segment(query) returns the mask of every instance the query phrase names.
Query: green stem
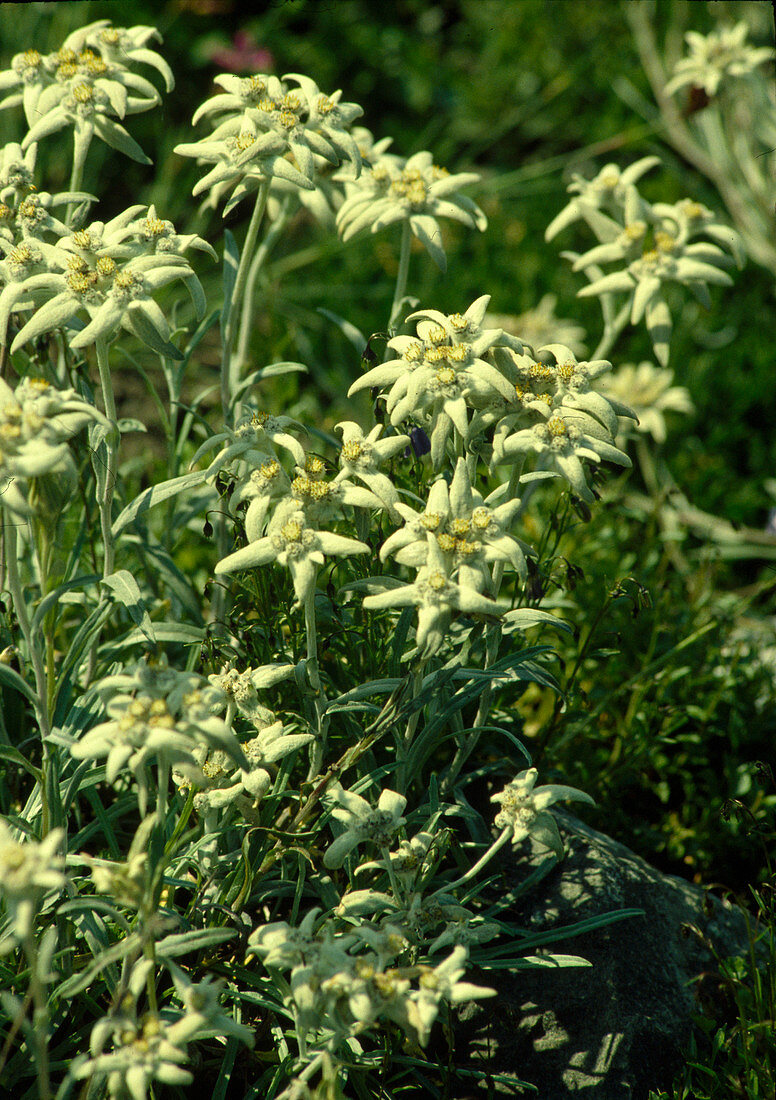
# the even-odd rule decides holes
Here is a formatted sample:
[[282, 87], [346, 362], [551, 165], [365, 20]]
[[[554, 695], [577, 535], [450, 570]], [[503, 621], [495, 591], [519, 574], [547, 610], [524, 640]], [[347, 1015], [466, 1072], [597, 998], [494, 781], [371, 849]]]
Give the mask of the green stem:
[[47, 699], [47, 683], [43, 656], [37, 636], [33, 637], [32, 631], [18, 569], [17, 530], [13, 520], [5, 525], [6, 568], [8, 588], [10, 592], [18, 624], [25, 642], [29, 657], [32, 664], [36, 690], [35, 709], [43, 743], [44, 761], [47, 756], [46, 739], [50, 732]]
[[[54, 635], [55, 607], [52, 607], [46, 615], [43, 622], [43, 631], [45, 643], [46, 703], [47, 712], [50, 722], [53, 711], [56, 692], [56, 681]], [[40, 578], [40, 586], [41, 598], [45, 597], [50, 589], [49, 577], [53, 546], [52, 541], [49, 537], [46, 522], [37, 521], [35, 525]]]
[[606, 325], [600, 342], [591, 356], [591, 361], [606, 358], [628, 322], [632, 304], [628, 301], [610, 323]]
[[317, 628], [315, 610], [315, 588], [305, 596], [304, 605], [306, 640], [306, 655], [305, 669], [309, 684], [313, 694], [313, 710], [310, 716], [315, 738], [310, 747], [310, 765], [306, 782], [313, 782], [321, 773], [326, 743], [326, 738], [329, 722], [325, 715], [327, 701], [319, 674], [317, 650]]
[[98, 499], [103, 545], [103, 578], [110, 576], [114, 570], [114, 545], [112, 531], [112, 506], [116, 477], [118, 441], [117, 413], [110, 372], [108, 344], [102, 337], [96, 341], [96, 351], [99, 374], [106, 416], [111, 422], [114, 431], [105, 440], [104, 445], [105, 460], [104, 483]]
[[242, 364], [239, 356], [234, 354], [234, 346], [254, 252], [269, 193], [269, 181], [264, 179], [258, 190], [255, 204], [241, 253], [230, 306], [228, 319], [222, 337], [222, 369], [221, 384], [222, 406], [225, 423], [231, 424], [233, 395], [237, 385]]
[[446, 883], [429, 896], [429, 900], [441, 893], [447, 893], [473, 879], [485, 865], [491, 861], [498, 852], [511, 838], [513, 834], [512, 826], [506, 826], [496, 840], [476, 863], [462, 876], [450, 884]]
[[398, 270], [389, 323], [389, 330], [394, 333], [398, 322], [403, 300], [406, 292], [411, 248], [411, 233], [409, 221], [404, 221], [402, 228], [402, 232]]
[[48, 1040], [49, 1021], [45, 985], [39, 972], [39, 962], [37, 948], [34, 938], [31, 933], [24, 938], [23, 948], [30, 970], [30, 989], [33, 1007], [33, 1029], [39, 1100], [50, 1100], [51, 1094], [49, 1067]]
[[245, 365], [256, 303], [256, 285], [259, 274], [269, 254], [288, 223], [291, 211], [291, 199], [286, 199], [279, 215], [265, 235], [264, 239], [251, 260], [247, 278], [237, 348], [236, 359], [239, 369]]
[[[406, 772], [406, 763], [409, 752], [420, 718], [420, 710], [416, 709], [409, 717], [403, 737], [397, 740], [397, 748], [398, 766], [396, 772], [396, 790], [400, 793], [404, 793], [407, 781]], [[423, 682], [426, 660], [422, 659], [412, 674], [411, 695], [413, 699], [419, 694]]]
[[[81, 190], [84, 168], [90, 142], [82, 143], [75, 142], [73, 160], [69, 185], [69, 191], [74, 192]], [[77, 205], [75, 200], [67, 204], [65, 221], [68, 226], [71, 226], [71, 220]]]

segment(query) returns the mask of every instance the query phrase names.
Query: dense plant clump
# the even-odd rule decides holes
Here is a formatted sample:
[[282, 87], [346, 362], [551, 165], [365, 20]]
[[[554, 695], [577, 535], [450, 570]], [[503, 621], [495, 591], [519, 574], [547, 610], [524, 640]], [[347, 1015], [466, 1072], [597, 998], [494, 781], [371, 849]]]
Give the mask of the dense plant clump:
[[[662, 164], [654, 154], [571, 178], [568, 202], [547, 227], [548, 241], [581, 222], [594, 243], [563, 255], [586, 281], [578, 295], [601, 302], [602, 336], [588, 359], [579, 326], [556, 318], [549, 298], [523, 319], [491, 312], [487, 286], [452, 304], [411, 295], [413, 253], [448, 271], [448, 225], [484, 233], [488, 217], [468, 193], [480, 175], [439, 164], [428, 149], [407, 155], [360, 123], [368, 111], [302, 73], [224, 73], [191, 119], [201, 136], [177, 143], [174, 155], [195, 161], [202, 214], [246, 215], [244, 235], [181, 233], [159, 208], [136, 203], [101, 220], [99, 199], [83, 188], [95, 139], [140, 164], [152, 164], [127, 127], [175, 91], [175, 76], [153, 26], [122, 28], [103, 18], [71, 33], [53, 54], [27, 48], [0, 75], [0, 107], [23, 118], [27, 132], [0, 155], [0, 497], [6, 649], [1, 653], [0, 810], [0, 1077], [15, 1096], [181, 1096], [197, 1077], [216, 1093], [294, 1100], [432, 1089], [432, 1033], [462, 1003], [492, 997], [488, 969], [559, 967], [586, 967], [585, 959], [542, 948], [510, 918], [510, 906], [534, 881], [502, 885], [498, 854], [531, 838], [547, 850], [547, 869], [564, 854], [551, 806], [568, 800], [593, 806], [598, 791], [551, 781], [540, 750], [587, 734], [590, 719], [575, 706], [604, 616], [622, 599], [645, 612], [647, 591], [622, 570], [597, 620], [574, 593], [584, 574], [559, 552], [563, 538], [583, 549], [602, 498], [645, 512], [665, 533], [687, 523], [678, 494], [664, 499], [654, 445], [667, 439], [666, 416], [691, 412], [692, 400], [669, 366], [675, 323], [688, 295], [710, 309], [712, 287], [728, 287], [749, 253], [749, 228], [687, 196], [670, 203], [645, 198], [642, 177]], [[300, 220], [353, 249], [364, 237], [396, 231], [399, 251], [390, 311], [363, 334], [343, 310], [325, 318], [354, 351], [343, 420], [315, 422], [279, 406], [278, 394], [310, 364], [262, 358], [255, 337], [258, 312], [271, 310], [261, 282], [273, 251]], [[688, 40], [689, 52], [659, 91], [669, 97], [695, 85], [712, 98], [733, 81], [746, 93], [770, 52], [749, 45], [746, 24]], [[128, 367], [147, 383], [164, 436], [165, 468], [128, 451], [126, 436], [149, 429], [117, 401], [116, 380]], [[52, 136], [73, 132], [68, 190], [45, 191]], [[644, 324], [657, 365], [608, 359], [627, 329]], [[612, 474], [631, 467], [635, 453], [648, 497], [628, 502]], [[217, 382], [188, 397], [205, 348], [217, 348]], [[571, 669], [561, 686], [551, 664], [560, 654]], [[222, 275], [216, 301], [210, 292], [214, 262]]]

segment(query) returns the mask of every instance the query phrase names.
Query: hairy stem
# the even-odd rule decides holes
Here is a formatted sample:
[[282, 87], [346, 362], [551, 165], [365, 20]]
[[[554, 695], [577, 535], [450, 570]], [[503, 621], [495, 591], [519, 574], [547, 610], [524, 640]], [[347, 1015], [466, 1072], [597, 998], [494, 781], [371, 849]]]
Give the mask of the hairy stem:
[[402, 228], [399, 262], [395, 287], [389, 322], [389, 329], [393, 335], [398, 323], [403, 300], [405, 296], [407, 284], [411, 246], [411, 232], [409, 222], [404, 221]]

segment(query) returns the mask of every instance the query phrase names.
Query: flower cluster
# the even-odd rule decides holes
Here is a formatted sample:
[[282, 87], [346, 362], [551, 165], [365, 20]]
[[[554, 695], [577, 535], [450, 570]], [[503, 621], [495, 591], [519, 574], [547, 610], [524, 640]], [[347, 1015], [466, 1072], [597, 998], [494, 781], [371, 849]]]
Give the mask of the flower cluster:
[[538, 773], [536, 768], [530, 768], [521, 772], [501, 791], [491, 796], [491, 801], [499, 804], [501, 808], [494, 819], [497, 828], [509, 830], [513, 845], [517, 844], [530, 835], [540, 843], [559, 852], [562, 848], [555, 819], [546, 811], [555, 801], [572, 800], [595, 804], [588, 794], [570, 786], [551, 784], [535, 787]]
[[440, 269], [446, 271], [446, 258], [438, 218], [450, 218], [481, 231], [487, 227], [487, 219], [478, 206], [461, 192], [461, 188], [480, 179], [477, 173], [451, 173], [434, 163], [431, 152], [423, 151], [405, 159], [385, 152], [374, 157], [358, 179], [345, 185], [346, 197], [337, 214], [336, 223], [342, 239], [346, 241], [367, 228], [374, 233], [394, 223], [407, 224], [412, 234], [419, 240]]
[[131, 28], [113, 27], [110, 20], [102, 19], [70, 34], [56, 52], [44, 56], [35, 49], [29, 49], [13, 57], [10, 69], [0, 74], [0, 92], [9, 92], [0, 103], [0, 108], [23, 105], [29, 130], [23, 142], [25, 147], [70, 125], [74, 126], [74, 161], [82, 165], [92, 138], [96, 136], [112, 147], [141, 162], [150, 163], [134, 140], [116, 119], [152, 108], [160, 102], [160, 96], [153, 84], [130, 67], [137, 63], [153, 67], [163, 78], [168, 92], [174, 87], [174, 78], [165, 60], [147, 44], [161, 37], [153, 27], [138, 26]]
[[37, 514], [57, 515], [77, 480], [77, 471], [68, 443], [72, 436], [92, 421], [106, 423], [104, 417], [90, 404], [79, 397], [72, 389], [58, 390], [42, 379], [25, 378], [13, 390], [0, 378], [0, 505], [18, 516]]
[[[204, 312], [206, 297], [185, 253], [190, 248], [202, 250], [216, 258], [212, 246], [194, 234], [178, 235], [170, 222], [158, 217], [155, 208], [134, 205], [106, 223], [97, 221], [47, 245], [43, 240], [23, 241], [5, 258], [12, 275], [0, 296], [0, 335], [4, 333], [11, 312], [37, 307], [12, 342], [12, 352], [31, 340], [64, 325], [76, 323], [79, 330], [69, 343], [75, 350], [86, 347], [98, 340], [110, 341], [122, 327], [161, 354], [181, 358], [176, 348], [170, 342], [170, 327], [153, 294], [177, 278], [184, 282], [200, 317]], [[75, 318], [84, 313], [90, 318], [85, 326]], [[25, 263], [20, 263], [23, 250]]]
[[558, 343], [537, 350], [535, 357], [526, 350], [521, 354], [510, 353], [501, 359], [503, 369], [514, 381], [517, 396], [511, 406], [485, 410], [477, 419], [476, 428], [481, 429], [492, 423], [492, 466], [522, 462], [527, 455], [537, 455], [542, 470], [562, 476], [580, 499], [590, 502], [595, 498], [589, 485], [585, 461], [595, 464], [605, 460], [628, 468], [631, 459], [614, 444], [619, 416], [635, 418], [635, 414], [626, 406], [595, 389], [593, 383], [612, 367], [607, 360], [578, 363], [570, 349]]
[[[392, 511], [396, 498], [395, 490], [377, 466], [407, 444], [406, 436], [379, 441], [379, 429], [366, 438], [351, 421], [341, 426], [344, 434], [342, 468], [332, 480], [326, 478], [326, 462], [312, 454], [306, 454], [300, 442], [286, 430], [296, 425], [290, 418], [252, 413], [234, 429], [228, 429], [205, 443], [194, 457], [193, 462], [220, 444], [224, 444], [205, 472], [206, 478], [232, 477], [230, 504], [235, 508], [248, 502], [243, 521], [248, 544], [217, 563], [216, 572], [222, 574], [248, 569], [274, 562], [290, 570], [298, 607], [304, 605], [314, 592], [317, 576], [327, 557], [340, 557], [369, 552], [367, 544], [327, 529], [330, 522], [345, 518], [343, 508]], [[279, 447], [297, 461], [292, 476], [285, 469]]]
[[670, 412], [689, 414], [695, 410], [687, 387], [673, 385], [674, 373], [670, 368], [659, 368], [647, 360], [636, 365], [628, 363], [620, 365], [617, 370], [597, 381], [597, 385], [606, 397], [615, 401], [626, 401], [638, 418], [637, 425], [629, 425], [624, 421], [626, 431], [636, 430], [640, 433], [651, 435], [656, 443], [664, 443], [667, 435], [665, 413]]
[[277, 180], [308, 190], [316, 188], [316, 174], [320, 164], [338, 165], [347, 161], [357, 173], [360, 169], [360, 153], [350, 130], [354, 121], [363, 112], [357, 104], [341, 102], [341, 92], [325, 95], [313, 80], [303, 75], [290, 74], [281, 78], [259, 74], [245, 78], [223, 73], [215, 81], [224, 91], [204, 102], [194, 114], [193, 123], [212, 117], [216, 123], [212, 133], [201, 141], [179, 144], [174, 151], [212, 166], [193, 188], [193, 195], [208, 193], [208, 204], [217, 205], [229, 194], [224, 215], [263, 182]]
[[[364, 924], [347, 933], [335, 932], [329, 923], [319, 921], [319, 909], [312, 909], [297, 928], [282, 921], [257, 928], [249, 938], [250, 953], [259, 956], [269, 973], [289, 971], [287, 1001], [294, 1014], [299, 1038], [308, 1042], [314, 1032], [323, 1041], [332, 1034], [339, 1040], [388, 1021], [398, 1024], [409, 1038], [425, 1046], [442, 1003], [455, 1004], [494, 995], [495, 991], [462, 981], [468, 950], [460, 945], [440, 965], [402, 965], [407, 946], [406, 937], [388, 925], [381, 929]], [[367, 944], [374, 950], [357, 952]]]
[[[230, 808], [236, 810], [245, 821], [256, 821], [259, 803], [271, 786], [278, 761], [314, 740], [312, 733], [296, 733], [285, 729], [282, 721], [276, 721], [273, 713], [264, 710], [265, 723], [256, 736], [240, 745], [248, 764], [247, 768], [236, 763], [233, 754], [223, 749], [196, 749], [194, 754], [201, 767], [202, 779], [197, 783], [193, 803], [195, 811], [210, 825], [215, 826], [223, 810]], [[174, 776], [182, 789], [191, 788], [193, 784], [190, 778], [182, 774]], [[254, 720], [258, 726], [257, 716], [254, 711]]]
[[226, 708], [226, 701], [221, 693], [200, 676], [141, 661], [133, 669], [101, 680], [99, 691], [106, 700], [107, 719], [92, 728], [69, 748], [75, 759], [106, 759], [106, 779], [111, 784], [127, 768], [137, 781], [141, 814], [145, 814], [148, 792], [147, 768], [154, 760], [164, 774], [172, 767], [192, 783], [203, 788], [207, 786], [197, 749], [221, 749], [236, 766], [250, 772], [251, 766], [235, 735], [216, 712]]
[[[152, 1010], [141, 1017], [125, 1008], [97, 1022], [91, 1031], [90, 1056], [82, 1055], [76, 1061], [70, 1072], [76, 1080], [105, 1079], [108, 1096], [119, 1099], [124, 1097], [145, 1098], [154, 1081], [164, 1085], [190, 1086], [194, 1079], [192, 1073], [182, 1067], [189, 1060], [188, 1043], [217, 1034], [235, 1038], [249, 1046], [253, 1046], [253, 1034], [250, 1028], [238, 1023], [225, 1012], [220, 1003], [223, 983], [207, 978], [201, 983], [193, 983], [181, 969], [168, 963], [180, 1005], [171, 1005], [158, 1012]], [[135, 964], [128, 983], [132, 992], [138, 993], [154, 966], [148, 959]]]
[[[647, 202], [640, 194], [635, 184], [643, 173], [660, 161], [655, 156], [641, 159], [623, 172], [609, 164], [593, 180], [586, 183], [576, 177], [568, 189], [577, 195], [553, 221], [546, 232], [548, 240], [572, 222], [582, 217], [598, 238], [599, 244], [582, 254], [566, 253], [576, 271], [586, 271], [591, 282], [579, 292], [579, 297], [626, 295], [625, 304], [631, 324], [646, 323], [656, 357], [662, 366], [668, 365], [672, 319], [663, 291], [668, 283], [685, 285], [706, 309], [712, 305], [707, 284], [730, 285], [732, 281], [725, 269], [744, 260], [743, 247], [738, 234], [700, 204], [686, 198], [672, 204]], [[616, 264], [617, 270], [605, 274], [601, 264]]]
[[[54, 829], [40, 842], [33, 840], [17, 841], [4, 821], [0, 817], [0, 898], [4, 903], [10, 923], [10, 932], [16, 939], [23, 941], [32, 934], [35, 912], [45, 895], [54, 891], [61, 891], [65, 885], [64, 858], [58, 853], [65, 834], [63, 829]], [[8, 944], [0, 944], [0, 955]]]
[[705, 35], [691, 30], [684, 35], [689, 49], [689, 55], [679, 60], [674, 68], [674, 75], [664, 89], [669, 95], [688, 85], [702, 89], [710, 97], [715, 96], [723, 83], [752, 73], [762, 63], [773, 58], [774, 52], [772, 48], [766, 47], [756, 48], [747, 43], [749, 28], [744, 20], [734, 26], [723, 28]]
[[436, 310], [423, 310], [409, 315], [408, 321], [417, 320], [417, 336], [395, 336], [387, 342], [393, 357], [367, 371], [350, 387], [349, 396], [363, 389], [378, 387], [385, 392], [386, 410], [393, 425], [401, 425], [411, 417], [422, 426], [430, 437], [432, 462], [436, 470], [442, 468], [455, 432], [462, 442], [470, 442], [470, 410], [490, 404], [499, 397], [511, 402], [515, 394], [514, 386], [495, 365], [488, 353], [498, 345], [522, 351], [522, 342], [496, 329], [483, 327], [490, 295], [479, 297], [463, 314], [446, 315]]

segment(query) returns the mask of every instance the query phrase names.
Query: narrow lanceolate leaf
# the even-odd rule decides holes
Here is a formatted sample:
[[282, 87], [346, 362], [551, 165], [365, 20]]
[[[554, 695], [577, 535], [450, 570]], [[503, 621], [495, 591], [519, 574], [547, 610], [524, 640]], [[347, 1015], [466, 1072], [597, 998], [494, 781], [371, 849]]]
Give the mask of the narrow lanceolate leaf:
[[114, 522], [112, 529], [112, 534], [114, 538], [139, 516], [143, 515], [156, 505], [186, 490], [201, 485], [205, 479], [205, 471], [193, 471], [193, 472], [165, 481], [142, 492], [137, 498], [124, 508]]
[[157, 644], [153, 626], [144, 603], [136, 580], [128, 570], [120, 570], [103, 579], [102, 583], [112, 590], [116, 599], [125, 607], [136, 624], [152, 644]]
[[107, 117], [101, 115], [94, 118], [94, 131], [106, 144], [141, 164], [151, 165], [152, 161], [146, 155], [138, 144], [122, 126]]

